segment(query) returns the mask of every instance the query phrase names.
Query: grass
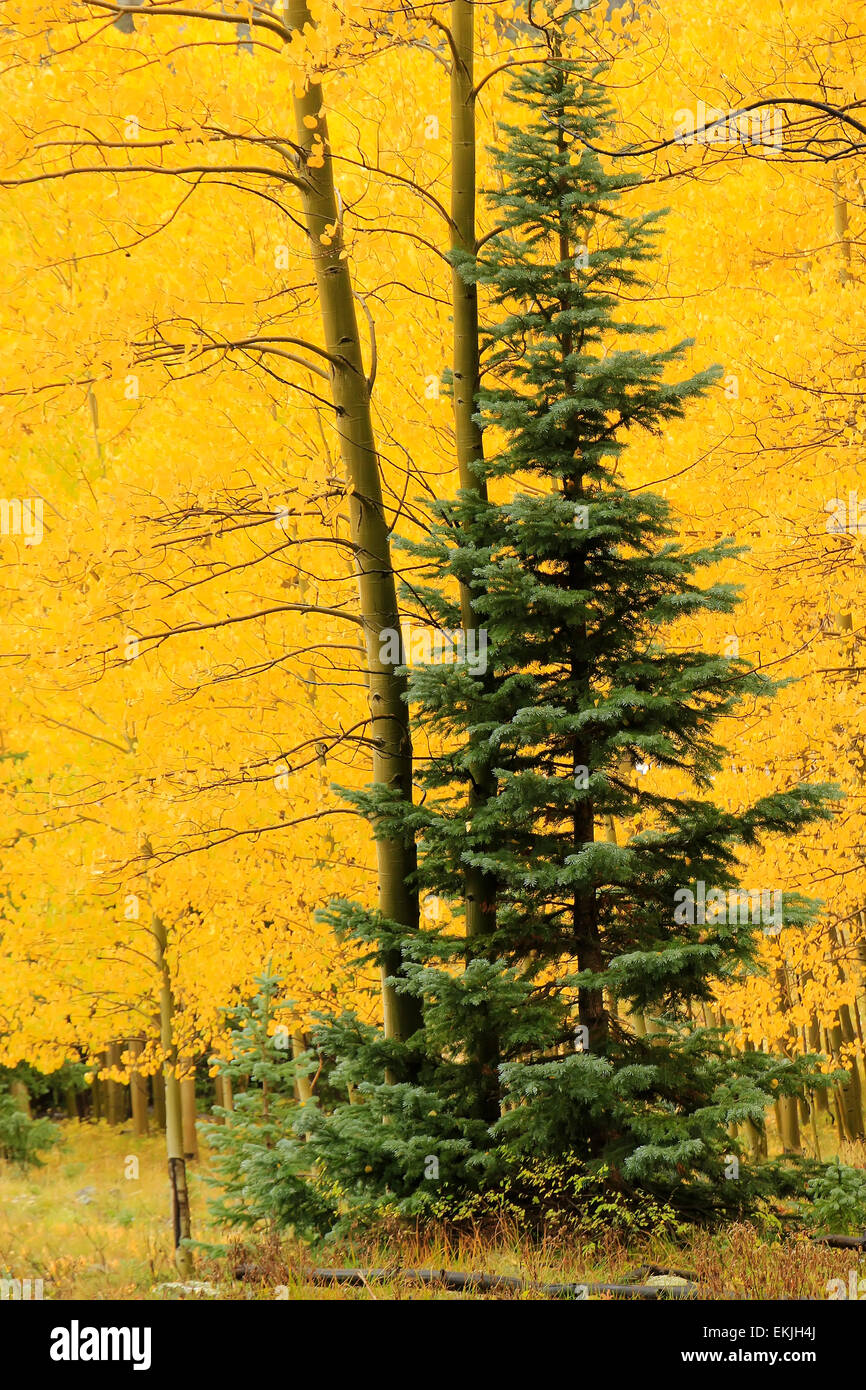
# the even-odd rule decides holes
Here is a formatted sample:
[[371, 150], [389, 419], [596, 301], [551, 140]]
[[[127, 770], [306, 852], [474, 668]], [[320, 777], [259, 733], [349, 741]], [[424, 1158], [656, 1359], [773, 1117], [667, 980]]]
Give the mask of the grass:
[[[866, 1260], [859, 1269], [857, 1252], [817, 1247], [804, 1237], [763, 1241], [752, 1225], [735, 1223], [716, 1233], [695, 1231], [684, 1246], [651, 1239], [628, 1247], [614, 1237], [600, 1244], [584, 1245], [577, 1241], [547, 1241], [535, 1246], [502, 1232], [498, 1237], [465, 1236], [448, 1240], [440, 1237], [432, 1240], [406, 1233], [383, 1240], [331, 1247], [316, 1262], [333, 1267], [434, 1268], [517, 1275], [530, 1283], [619, 1283], [639, 1265], [651, 1264], [692, 1271], [697, 1277], [701, 1299], [826, 1299], [828, 1279], [843, 1278], [847, 1288], [850, 1268], [858, 1269], [858, 1278], [866, 1276]], [[466, 1295], [421, 1288], [396, 1276], [361, 1289], [311, 1288], [305, 1277], [313, 1261], [310, 1254], [284, 1240], [237, 1243], [231, 1265], [243, 1269], [247, 1297], [274, 1297], [272, 1290], [283, 1285], [285, 1297], [410, 1299], [461, 1297]], [[521, 1293], [501, 1292], [487, 1297], [536, 1298], [543, 1296], [528, 1290]]]
[[43, 1278], [45, 1298], [130, 1299], [152, 1296], [152, 1287], [162, 1279], [174, 1279], [163, 1135], [139, 1139], [123, 1129], [111, 1129], [105, 1124], [62, 1123], [64, 1143], [44, 1157], [44, 1166], [24, 1172], [0, 1162], [0, 1272], [7, 1277]]
[[[397, 1276], [361, 1289], [317, 1287], [309, 1283], [309, 1271], [315, 1265], [400, 1268], [442, 1268], [519, 1276], [529, 1282], [618, 1282], [638, 1265], [652, 1264], [694, 1270], [704, 1298], [825, 1299], [828, 1279], [848, 1279], [851, 1268], [866, 1278], [866, 1261], [855, 1252], [817, 1247], [804, 1238], [763, 1238], [751, 1224], [734, 1224], [716, 1232], [692, 1230], [682, 1244], [656, 1236], [627, 1243], [610, 1232], [593, 1241], [572, 1237], [533, 1244], [504, 1228], [495, 1233], [429, 1237], [403, 1229], [382, 1229], [375, 1238], [328, 1246], [313, 1253], [287, 1235], [240, 1239], [212, 1226], [207, 1215], [206, 1158], [190, 1166], [193, 1231], [198, 1240], [229, 1243], [228, 1260], [196, 1254], [195, 1280], [206, 1289], [164, 1287], [180, 1283], [173, 1261], [163, 1136], [137, 1138], [124, 1127], [63, 1122], [64, 1144], [47, 1155], [43, 1167], [24, 1173], [0, 1162], [0, 1277], [43, 1279], [45, 1299], [125, 1300], [218, 1297], [225, 1299], [447, 1299], [466, 1295], [411, 1284]], [[842, 1160], [865, 1165], [866, 1155], [863, 1146], [843, 1146]], [[496, 1297], [534, 1298], [539, 1294], [499, 1293]]]

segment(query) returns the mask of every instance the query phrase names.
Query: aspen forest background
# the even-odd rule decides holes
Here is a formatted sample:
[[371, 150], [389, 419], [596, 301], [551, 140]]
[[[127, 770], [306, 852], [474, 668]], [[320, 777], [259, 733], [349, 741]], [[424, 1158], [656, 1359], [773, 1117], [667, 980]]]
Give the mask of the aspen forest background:
[[[866, 6], [859, 1], [447, 0], [290, 0], [196, 5], [164, 0], [5, 0], [0, 17], [0, 317], [4, 364], [0, 389], [0, 1277], [4, 1298], [41, 1279], [45, 1298], [366, 1298], [372, 1285], [332, 1271], [384, 1269], [382, 1296], [447, 1297], [417, 1270], [477, 1271], [476, 1296], [516, 1297], [569, 1281], [598, 1299], [625, 1285], [718, 1298], [845, 1298], [866, 1230], [865, 280]], [[665, 550], [665, 631], [652, 608], [653, 656], [563, 656], [562, 702], [543, 674], [572, 618], [527, 585], [559, 584], [612, 651], [646, 621], [636, 561], [649, 534], [707, 571], [679, 581]], [[573, 438], [531, 412], [546, 392], [581, 404]], [[623, 563], [622, 581], [588, 581], [583, 544]], [[651, 218], [630, 279], [611, 229], [636, 247]], [[561, 945], [554, 901], [564, 892], [573, 936]]]

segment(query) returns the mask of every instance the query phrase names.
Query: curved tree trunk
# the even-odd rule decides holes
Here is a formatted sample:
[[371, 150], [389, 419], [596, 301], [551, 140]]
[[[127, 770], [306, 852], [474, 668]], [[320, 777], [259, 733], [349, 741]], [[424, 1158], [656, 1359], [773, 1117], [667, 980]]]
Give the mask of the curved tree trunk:
[[[402, 650], [395, 581], [371, 411], [371, 385], [366, 376], [348, 259], [343, 258], [342, 209], [337, 199], [321, 84], [310, 83], [303, 94], [294, 98], [296, 141], [302, 152], [300, 197], [319, 294], [325, 342], [331, 361], [331, 387], [342, 459], [350, 487], [349, 508], [351, 535], [356, 547], [356, 569], [365, 640], [374, 782], [412, 802], [412, 752], [405, 678], [396, 676], [393, 666], [382, 660], [383, 641], [395, 644]], [[383, 915], [410, 930], [417, 930], [419, 919], [418, 894], [414, 882], [417, 859], [414, 840], [377, 835], [378, 905]], [[401, 974], [400, 953], [392, 952], [381, 968], [385, 1035], [403, 1041], [423, 1025], [419, 1002], [400, 993], [386, 980]], [[284, 15], [287, 27], [295, 34], [313, 23], [305, 0], [286, 0]], [[327, 229], [333, 229], [327, 245], [321, 240]]]

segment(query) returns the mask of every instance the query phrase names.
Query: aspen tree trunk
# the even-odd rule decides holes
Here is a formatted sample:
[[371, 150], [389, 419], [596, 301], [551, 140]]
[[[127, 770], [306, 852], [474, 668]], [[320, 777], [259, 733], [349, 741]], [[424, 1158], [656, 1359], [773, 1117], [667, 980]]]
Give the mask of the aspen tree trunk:
[[[839, 1140], [852, 1137], [847, 1126], [845, 1114], [845, 1105], [843, 1091], [839, 1084], [832, 1087], [833, 1109]], [[824, 1051], [831, 1059], [835, 1067], [840, 1067], [841, 1063], [832, 1038], [831, 1030], [824, 1028]]]
[[[845, 1065], [850, 1075], [849, 1083], [841, 1088], [841, 1098], [847, 1136], [853, 1140], [864, 1138], [863, 1098], [860, 1073], [856, 1051], [859, 1040], [852, 1020], [851, 1011], [846, 1003], [837, 1009], [837, 1020], [830, 1030], [830, 1037], [837, 1065]], [[843, 980], [848, 979], [841, 955], [841, 945], [838, 933], [831, 927], [829, 934], [831, 946], [836, 954], [836, 965]], [[840, 1061], [843, 1047], [852, 1058], [846, 1065]]]
[[181, 1079], [180, 1084], [184, 1155], [187, 1161], [198, 1159], [198, 1150], [196, 1124], [195, 1070], [192, 1058], [186, 1057], [180, 1060]]
[[794, 1096], [781, 1096], [778, 1103], [780, 1136], [784, 1153], [801, 1153], [801, 1148], [798, 1108], [798, 1098]]
[[[165, 1083], [162, 1068], [150, 1075], [150, 1083], [153, 1105], [153, 1111], [154, 1123], [157, 1128], [164, 1131], [166, 1126], [165, 1101]], [[158, 1035], [161, 1031], [161, 1024], [160, 1013], [156, 1012], [152, 1020]]]
[[221, 1077], [222, 1087], [222, 1100], [223, 1108], [229, 1111], [233, 1111], [234, 1107], [233, 1102], [233, 1088], [231, 1078], [226, 1075]]
[[165, 1130], [166, 1126], [165, 1083], [163, 1071], [152, 1074], [151, 1080], [153, 1099], [154, 1121], [158, 1129]]
[[849, 1071], [850, 1081], [837, 1089], [844, 1121], [844, 1131], [849, 1139], [855, 1140], [863, 1137], [862, 1097], [859, 1073], [855, 1062], [847, 1063], [842, 1060], [842, 1048], [853, 1039], [845, 1033], [851, 1032], [850, 1015], [847, 1020], [848, 1030], [843, 1025], [844, 1015], [848, 1013], [846, 1006], [841, 1006], [837, 1013], [837, 1022], [833, 1024], [829, 1031], [830, 1042], [836, 1065]]
[[744, 1133], [748, 1142], [752, 1161], [758, 1161], [761, 1156], [761, 1135], [757, 1126], [751, 1119], [747, 1119], [744, 1123]]
[[[799, 1096], [779, 1096], [777, 1114], [782, 1145], [784, 1153], [800, 1153], [802, 1148], [799, 1123]], [[780, 1013], [790, 1019], [795, 1002], [790, 971], [785, 958], [776, 972], [776, 981], [778, 989], [778, 1008]], [[783, 1045], [785, 1054], [790, 1058], [795, 1055], [798, 1049], [799, 1040], [796, 1028], [789, 1022], [786, 1036]]]
[[[808, 1027], [808, 1051], [815, 1053], [823, 1052], [821, 1038], [820, 1024], [816, 1015], [812, 1015]], [[817, 1110], [829, 1116], [830, 1110], [830, 1104], [826, 1088], [820, 1087], [811, 1093], [813, 1110]]]
[[863, 1139], [866, 1135], [864, 1127], [863, 1094], [859, 1060], [855, 1050], [858, 1041], [849, 1006], [841, 1005], [839, 1009], [839, 1025], [842, 1038], [847, 1047], [850, 1059], [847, 1065], [850, 1073], [850, 1082], [844, 1090], [847, 1098], [846, 1107], [852, 1138]]
[[843, 1095], [841, 1089], [836, 1087], [833, 1094], [834, 1104], [834, 1112], [836, 1123], [838, 1137], [840, 1141], [843, 1139], [850, 1139], [851, 1137], [846, 1125]]
[[768, 1138], [766, 1128], [764, 1130], [759, 1132], [759, 1153], [761, 1158], [768, 1158]]
[[164, 922], [154, 913], [152, 927], [155, 944], [155, 959], [160, 979], [160, 1040], [165, 1059], [164, 1070], [166, 1148], [171, 1198], [171, 1211], [176, 1265], [183, 1280], [192, 1274], [192, 1253], [179, 1243], [191, 1235], [190, 1212], [184, 1149], [180, 1081], [178, 1075], [178, 1062], [173, 1035], [174, 1002], [166, 953], [167, 935]]
[[[476, 247], [476, 107], [474, 81], [475, 0], [452, 0], [449, 19], [452, 47], [450, 75], [451, 151], [451, 248], [475, 256]], [[475, 416], [480, 377], [479, 314], [477, 285], [466, 282], [456, 267], [452, 269], [452, 305], [453, 339], [452, 360], [454, 425], [460, 488], [484, 500], [487, 495], [486, 482], [474, 472], [472, 465], [483, 458], [483, 437]], [[492, 935], [496, 927], [496, 877], [469, 866], [464, 881], [466, 937], [475, 938]], [[498, 1083], [499, 1041], [493, 1029], [483, 1032], [476, 1059], [483, 1078], [478, 1104], [479, 1115], [490, 1122], [500, 1117]], [[486, 758], [480, 754], [470, 762], [469, 819], [497, 794], [497, 783]], [[461, 584], [461, 620], [468, 650], [480, 651], [479, 627], [473, 604], [479, 590]], [[494, 673], [488, 669], [482, 677], [489, 688]]]
[[[310, 83], [304, 93], [293, 98], [297, 146], [301, 147], [301, 203], [318, 290], [326, 346], [331, 358], [331, 387], [342, 458], [350, 488], [349, 515], [352, 538], [356, 546], [356, 568], [366, 648], [374, 782], [412, 801], [412, 753], [408, 707], [403, 697], [407, 682], [382, 660], [382, 633], [392, 633], [402, 649], [394, 573], [370, 404], [370, 385], [365, 372], [348, 259], [343, 259], [342, 208], [337, 200], [321, 83]], [[418, 894], [413, 882], [418, 860], [414, 840], [377, 836], [378, 906], [383, 915], [410, 930], [417, 930], [419, 919]], [[420, 1002], [398, 992], [386, 979], [400, 975], [402, 966], [399, 951], [388, 954], [382, 967], [382, 992], [385, 1034], [403, 1041], [423, 1025]], [[286, 0], [284, 14], [287, 27], [295, 34], [313, 23], [305, 0]], [[309, 166], [314, 147], [321, 152], [322, 168]], [[320, 238], [332, 227], [333, 234], [327, 246]]]
[[[122, 1084], [110, 1078], [106, 1084], [107, 1094], [108, 1123], [113, 1126], [120, 1125], [125, 1118], [124, 1089]], [[115, 1042], [109, 1045], [107, 1057], [109, 1067], [119, 1068], [121, 1064], [121, 1045]]]
[[[753, 1120], [747, 1119], [744, 1127], [746, 1136], [748, 1140], [752, 1159], [756, 1161], [763, 1156], [763, 1142], [765, 1138], [765, 1134]], [[747, 1040], [744, 1044], [744, 1051], [755, 1051], [754, 1044]]]
[[835, 929], [840, 946], [845, 978], [853, 982], [856, 990], [854, 1001], [848, 1008], [852, 1034], [859, 1046], [858, 1062], [862, 1069], [865, 1038], [861, 1016], [862, 981], [856, 968], [852, 969], [848, 962], [855, 958], [859, 962], [859, 952], [853, 943], [849, 932], [841, 925]]
[[810, 1107], [809, 1116], [810, 1126], [812, 1139], [815, 1150], [815, 1156], [819, 1162], [823, 1161], [822, 1157], [819, 1133], [817, 1122], [817, 1110], [813, 1100]]
[[[310, 1078], [306, 1076], [296, 1075], [294, 1086], [296, 1098], [301, 1104], [313, 1098], [313, 1092]], [[308, 1049], [308, 1041], [304, 1032], [297, 1032], [292, 1035], [291, 1043], [292, 1047], [292, 1056], [296, 1059]]]
[[144, 1047], [143, 1039], [130, 1039], [128, 1045], [128, 1049], [133, 1059], [133, 1065], [130, 1075], [130, 1094], [134, 1135], [141, 1136], [148, 1134], [147, 1085], [146, 1078], [139, 1072], [135, 1064], [136, 1060], [141, 1054]]

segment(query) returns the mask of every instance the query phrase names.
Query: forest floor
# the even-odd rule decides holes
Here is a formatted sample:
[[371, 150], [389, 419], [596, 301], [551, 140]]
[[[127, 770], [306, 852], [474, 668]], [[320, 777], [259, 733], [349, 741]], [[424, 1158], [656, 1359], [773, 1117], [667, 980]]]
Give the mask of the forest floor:
[[[676, 1242], [657, 1235], [625, 1241], [611, 1234], [594, 1240], [570, 1237], [533, 1244], [507, 1235], [422, 1239], [412, 1234], [388, 1235], [351, 1247], [334, 1245], [313, 1253], [289, 1239], [234, 1238], [212, 1226], [207, 1210], [206, 1157], [189, 1165], [193, 1232], [202, 1243], [231, 1242], [229, 1259], [196, 1253], [193, 1281], [182, 1285], [172, 1257], [163, 1135], [137, 1138], [126, 1128], [62, 1122], [63, 1144], [45, 1156], [43, 1167], [24, 1172], [0, 1162], [0, 1278], [42, 1279], [44, 1299], [124, 1300], [209, 1298], [234, 1299], [456, 1298], [468, 1296], [435, 1287], [420, 1287], [396, 1276], [358, 1289], [314, 1286], [308, 1279], [314, 1265], [447, 1269], [519, 1276], [528, 1282], [619, 1282], [637, 1267], [650, 1264], [695, 1272], [702, 1298], [826, 1298], [828, 1280], [866, 1277], [866, 1258], [853, 1251], [820, 1248], [802, 1237], [762, 1236], [752, 1224], [732, 1224], [714, 1232], [694, 1229]], [[866, 1166], [866, 1150], [844, 1152], [844, 1160]], [[499, 1293], [486, 1296], [538, 1298], [537, 1292]]]

